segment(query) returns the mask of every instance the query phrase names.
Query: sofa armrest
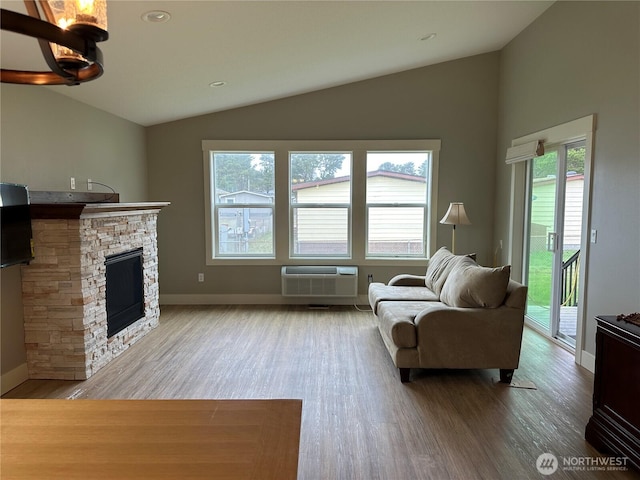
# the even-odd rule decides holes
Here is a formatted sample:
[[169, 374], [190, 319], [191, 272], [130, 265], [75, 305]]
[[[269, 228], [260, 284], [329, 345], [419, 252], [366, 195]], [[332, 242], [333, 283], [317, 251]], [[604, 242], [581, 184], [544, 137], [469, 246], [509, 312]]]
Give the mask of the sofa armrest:
[[422, 366], [426, 368], [495, 368], [510, 369], [517, 368], [519, 359], [524, 321], [524, 310], [505, 306], [494, 309], [486, 308], [458, 308], [450, 307], [437, 302], [417, 314], [415, 321], [417, 332], [419, 356]]
[[506, 297], [505, 295], [504, 305], [508, 307], [516, 308], [524, 311], [526, 304], [527, 297], [528, 287], [510, 279], [507, 288]]
[[388, 283], [389, 286], [418, 286], [425, 287], [425, 276], [421, 276], [408, 274], [401, 274], [393, 277]]

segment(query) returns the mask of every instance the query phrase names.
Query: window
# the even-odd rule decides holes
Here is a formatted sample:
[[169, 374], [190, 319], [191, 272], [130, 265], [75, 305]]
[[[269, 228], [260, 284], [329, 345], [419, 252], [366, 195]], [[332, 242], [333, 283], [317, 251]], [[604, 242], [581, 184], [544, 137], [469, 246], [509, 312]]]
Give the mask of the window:
[[422, 265], [434, 244], [433, 235], [437, 226], [436, 210], [438, 160], [440, 140], [202, 140], [203, 151], [207, 265], [355, 264], [362, 265], [384, 265], [401, 260], [409, 265]]
[[290, 257], [296, 257], [350, 257], [351, 221], [351, 152], [310, 152], [289, 152], [290, 190]]
[[431, 176], [431, 152], [382, 151], [378, 152], [367, 152], [367, 175], [366, 192], [367, 234], [366, 253], [367, 257], [424, 257], [426, 253], [429, 197], [429, 185], [428, 181]]
[[217, 239], [214, 243], [216, 257], [244, 257], [257, 258], [274, 256], [274, 201], [275, 195], [274, 152], [250, 152], [212, 151], [210, 154], [213, 214], [213, 231], [217, 232]]

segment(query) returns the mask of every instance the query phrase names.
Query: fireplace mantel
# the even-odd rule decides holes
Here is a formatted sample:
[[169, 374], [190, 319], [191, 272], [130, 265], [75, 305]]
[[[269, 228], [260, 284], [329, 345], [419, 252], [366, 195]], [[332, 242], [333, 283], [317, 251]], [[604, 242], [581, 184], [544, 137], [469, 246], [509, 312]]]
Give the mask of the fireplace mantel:
[[122, 215], [146, 213], [157, 213], [164, 207], [168, 206], [171, 202], [149, 202], [127, 203], [90, 203], [70, 202], [66, 203], [58, 202], [52, 203], [32, 203], [30, 208], [32, 219], [67, 219], [90, 218], [118, 215]]
[[[22, 267], [22, 286], [25, 326], [25, 338], [29, 378], [80, 380], [88, 378], [158, 325], [160, 312], [159, 298], [157, 243], [157, 221], [159, 212], [170, 202], [119, 203], [104, 199], [97, 203], [92, 203], [92, 199], [65, 198], [72, 201], [59, 201], [34, 195], [31, 204], [34, 258], [30, 264]], [[143, 250], [144, 317], [112, 336], [107, 336], [106, 291], [106, 257], [137, 249]]]

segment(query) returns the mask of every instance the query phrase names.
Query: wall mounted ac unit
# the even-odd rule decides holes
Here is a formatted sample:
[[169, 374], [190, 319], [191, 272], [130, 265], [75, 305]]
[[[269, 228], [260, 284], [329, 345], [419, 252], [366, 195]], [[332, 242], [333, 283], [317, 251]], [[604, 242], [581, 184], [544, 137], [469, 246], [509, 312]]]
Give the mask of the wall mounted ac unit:
[[356, 297], [358, 285], [358, 267], [354, 266], [283, 266], [281, 270], [282, 296], [327, 297]]

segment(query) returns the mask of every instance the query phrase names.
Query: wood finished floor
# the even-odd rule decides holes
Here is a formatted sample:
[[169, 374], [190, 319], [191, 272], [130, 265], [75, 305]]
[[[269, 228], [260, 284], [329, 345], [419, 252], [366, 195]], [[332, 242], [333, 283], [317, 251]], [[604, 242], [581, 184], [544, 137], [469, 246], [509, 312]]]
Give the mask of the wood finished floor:
[[584, 428], [591, 414], [592, 374], [575, 364], [572, 355], [529, 329], [525, 331], [520, 366], [513, 379], [534, 381], [538, 390], [510, 388], [494, 381], [498, 370], [412, 371], [412, 382], [402, 385], [369, 313], [356, 311], [353, 307], [334, 307], [328, 310], [310, 310], [303, 306], [163, 306], [160, 326], [86, 382], [29, 380], [7, 394], [3, 398], [182, 399], [303, 398], [298, 479], [393, 480], [434, 479], [623, 479], [640, 478], [636, 472], [569, 471], [560, 469], [550, 477], [542, 477], [535, 468], [537, 456], [548, 451], [560, 458], [600, 455], [584, 439]]

